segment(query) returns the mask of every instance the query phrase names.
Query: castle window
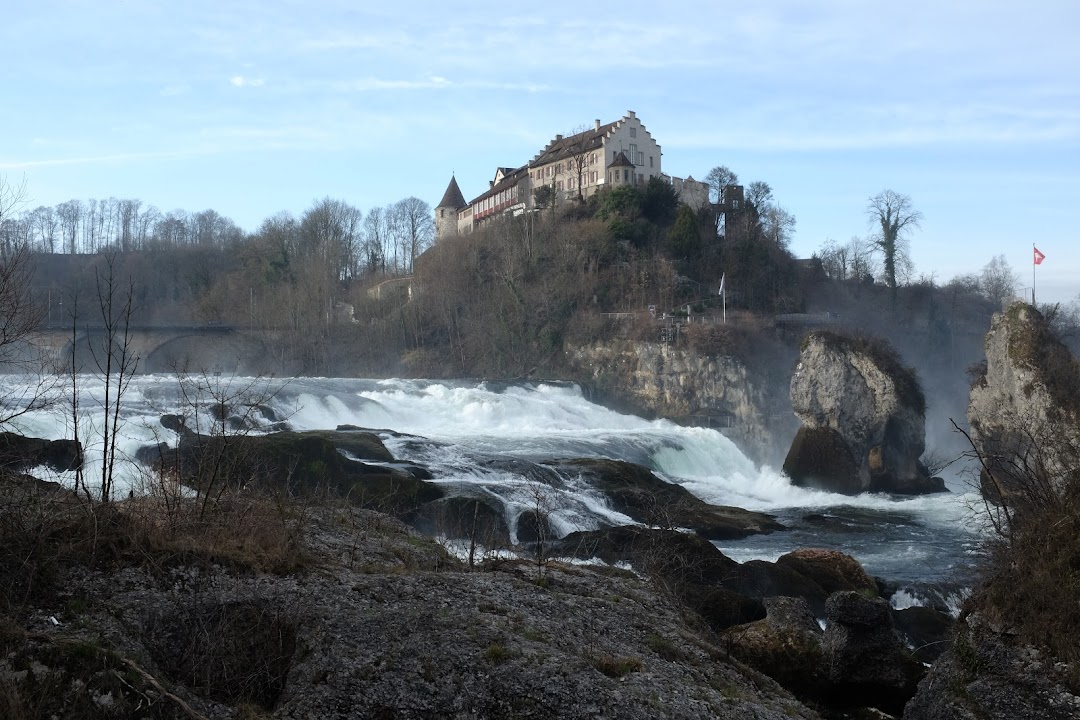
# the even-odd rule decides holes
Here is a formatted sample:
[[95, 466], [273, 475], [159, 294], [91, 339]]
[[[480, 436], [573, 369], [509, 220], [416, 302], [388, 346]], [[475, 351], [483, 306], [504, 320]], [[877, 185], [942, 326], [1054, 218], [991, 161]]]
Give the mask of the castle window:
[[636, 138], [636, 127], [631, 126], [629, 129], [629, 134], [631, 138]]
[[649, 167], [652, 168], [654, 167], [654, 160], [653, 156], [649, 156]]

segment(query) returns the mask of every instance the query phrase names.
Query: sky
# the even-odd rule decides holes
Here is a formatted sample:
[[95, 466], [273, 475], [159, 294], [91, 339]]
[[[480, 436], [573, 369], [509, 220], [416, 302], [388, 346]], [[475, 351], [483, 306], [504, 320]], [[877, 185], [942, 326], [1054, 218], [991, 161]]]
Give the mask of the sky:
[[[841, 242], [868, 234], [867, 199], [886, 188], [908, 195], [923, 220], [910, 239], [915, 273], [941, 283], [1004, 255], [1026, 287], [1036, 283], [1039, 302], [1070, 301], [1080, 295], [1080, 233], [1074, 220], [1080, 199], [1080, 5], [1076, 0], [885, 2], [869, 0], [649, 2], [437, 3], [375, 3], [352, 0], [125, 0], [14, 0], [6, 5], [0, 29], [0, 178], [26, 182], [29, 207], [100, 197], [136, 198], [165, 211], [214, 209], [250, 231], [280, 210], [299, 214], [323, 196], [343, 200], [365, 211], [414, 195], [435, 206], [454, 173], [467, 199], [483, 192], [498, 166], [521, 166], [554, 137], [634, 110], [661, 147], [663, 172], [702, 179], [717, 164], [733, 169], [744, 184], [763, 179], [797, 222], [791, 250], [806, 258], [829, 239]], [[1033, 244], [1047, 256], [1037, 270], [1032, 264]]]

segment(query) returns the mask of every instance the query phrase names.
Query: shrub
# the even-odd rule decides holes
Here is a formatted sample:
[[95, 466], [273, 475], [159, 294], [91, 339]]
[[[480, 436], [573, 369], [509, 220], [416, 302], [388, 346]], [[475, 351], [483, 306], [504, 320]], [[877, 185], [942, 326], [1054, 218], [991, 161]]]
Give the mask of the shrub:
[[614, 678], [620, 678], [625, 676], [632, 672], [642, 671], [643, 663], [639, 657], [629, 656], [621, 656], [610, 654], [603, 654], [593, 657], [591, 660], [594, 667], [606, 676]]

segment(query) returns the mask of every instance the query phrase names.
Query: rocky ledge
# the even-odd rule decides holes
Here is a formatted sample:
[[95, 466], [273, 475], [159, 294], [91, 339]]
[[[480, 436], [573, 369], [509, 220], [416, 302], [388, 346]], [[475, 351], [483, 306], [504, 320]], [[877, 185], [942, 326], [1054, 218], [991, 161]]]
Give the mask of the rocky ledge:
[[[10, 717], [153, 718], [623, 718], [814, 718], [819, 717], [773, 681], [728, 656], [711, 630], [654, 584], [625, 571], [552, 562], [490, 560], [473, 571], [392, 517], [343, 503], [261, 501], [250, 497], [224, 497], [206, 513], [187, 503], [162, 505], [148, 498], [90, 508], [61, 493], [42, 501], [53, 533], [45, 533], [33, 559], [40, 571], [14, 595], [5, 588], [0, 627], [0, 696]], [[13, 548], [27, 546], [6, 531], [3, 569]]]

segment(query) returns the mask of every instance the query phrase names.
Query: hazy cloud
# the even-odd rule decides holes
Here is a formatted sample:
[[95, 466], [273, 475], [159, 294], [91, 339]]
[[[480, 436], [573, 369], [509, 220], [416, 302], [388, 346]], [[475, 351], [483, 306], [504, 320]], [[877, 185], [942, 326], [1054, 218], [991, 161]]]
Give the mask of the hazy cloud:
[[262, 78], [250, 78], [240, 75], [235, 75], [230, 80], [230, 84], [237, 88], [246, 87], [259, 87], [265, 85], [265, 80]]

